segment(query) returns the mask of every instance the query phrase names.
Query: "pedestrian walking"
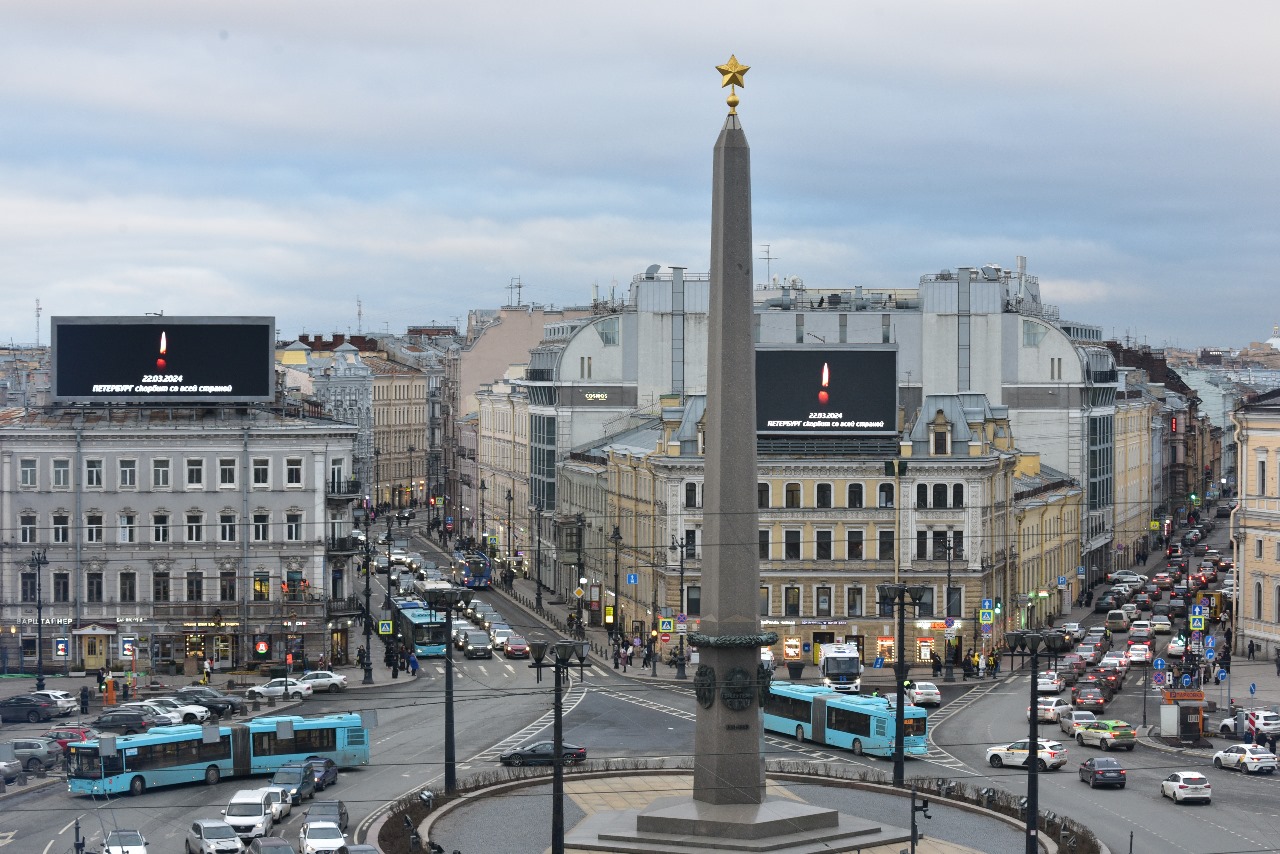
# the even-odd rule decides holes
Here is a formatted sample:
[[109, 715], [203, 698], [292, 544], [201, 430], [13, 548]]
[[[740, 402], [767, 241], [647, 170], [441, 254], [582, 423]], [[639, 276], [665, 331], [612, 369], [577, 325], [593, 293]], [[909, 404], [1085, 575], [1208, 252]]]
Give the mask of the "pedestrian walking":
[[420, 665], [415, 652], [411, 652], [408, 657], [408, 661], [409, 671], [413, 677], [416, 677], [419, 671]]
[[1277, 648], [1275, 657], [1276, 671], [1276, 675], [1280, 678], [1280, 648]]
[[931, 658], [932, 674], [935, 679], [940, 676], [942, 669], [942, 663], [940, 658], [936, 652], [931, 652]]
[[1255, 653], [1256, 649], [1254, 641], [1250, 639], [1247, 645], [1246, 652], [1247, 650], [1247, 660], [1255, 660]]

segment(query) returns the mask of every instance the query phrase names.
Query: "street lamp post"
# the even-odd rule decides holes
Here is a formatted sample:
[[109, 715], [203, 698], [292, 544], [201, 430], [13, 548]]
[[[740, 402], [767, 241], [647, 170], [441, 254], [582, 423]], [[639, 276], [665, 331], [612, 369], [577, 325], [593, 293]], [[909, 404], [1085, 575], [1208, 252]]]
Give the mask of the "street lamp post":
[[480, 496], [480, 523], [481, 553], [488, 555], [487, 543], [484, 542], [486, 534], [485, 501], [485, 495], [487, 488], [485, 481], [481, 479], [479, 488]]
[[[585, 515], [579, 512], [575, 514], [575, 522], [577, 529], [577, 575], [580, 586], [587, 583], [583, 561], [583, 539], [585, 535]], [[577, 596], [577, 626], [585, 631], [583, 624], [583, 605], [582, 596]]]
[[408, 485], [409, 499], [405, 502], [405, 506], [412, 507], [416, 505], [416, 493], [414, 487], [415, 470], [413, 454], [418, 449], [412, 444], [407, 447], [408, 457], [408, 466], [409, 470]]
[[1058, 632], [1011, 631], [1005, 633], [1006, 644], [1012, 649], [1029, 650], [1031, 667], [1028, 748], [1028, 777], [1025, 825], [1025, 854], [1038, 854], [1038, 771], [1042, 769], [1042, 763], [1039, 759], [1037, 692], [1038, 651], [1042, 643], [1047, 651], [1056, 654], [1066, 646], [1065, 638]]
[[365, 554], [364, 619], [365, 653], [363, 664], [364, 671], [362, 684], [373, 684], [372, 645], [371, 579], [373, 568], [373, 545], [370, 532], [370, 520], [367, 511], [364, 518], [365, 540]]
[[[905, 693], [908, 671], [905, 648], [906, 610], [909, 603], [918, 609], [928, 590], [924, 585], [908, 585], [899, 583], [877, 585], [878, 597], [882, 603], [889, 602], [897, 611], [897, 631], [896, 654], [894, 663], [896, 707], [894, 753], [893, 785], [898, 788], [905, 786]], [[908, 595], [911, 601], [907, 602]]]
[[615, 575], [613, 623], [610, 629], [610, 634], [614, 636], [615, 652], [615, 669], [619, 668], [616, 653], [620, 651], [621, 634], [619, 628], [619, 616], [621, 600], [620, 593], [620, 548], [622, 540], [619, 526], [615, 525], [609, 539], [613, 544], [615, 551]]
[[511, 489], [508, 489], [506, 493], [505, 498], [508, 507], [506, 539], [506, 552], [507, 564], [508, 570], [512, 568], [514, 564], [513, 521], [513, 514], [512, 510], [513, 496]]
[[[445, 651], [445, 711], [444, 718], [445, 734], [444, 755], [445, 771], [445, 793], [453, 793], [457, 788], [456, 768], [454, 705], [454, 674], [453, 645], [450, 638], [446, 638]], [[469, 605], [474, 594], [471, 589], [458, 587], [441, 588], [427, 591], [427, 601], [434, 612], [449, 614], [448, 626], [452, 632], [452, 621], [455, 611], [464, 609]]]
[[[576, 656], [581, 680], [589, 643], [561, 639], [552, 644], [545, 641], [534, 641], [529, 644], [533, 660], [529, 666], [537, 670], [537, 681], [541, 681], [542, 668], [553, 667], [555, 679], [553, 739], [553, 752], [552, 756], [553, 774], [552, 854], [565, 854], [564, 831], [564, 785], [563, 768], [567, 758], [563, 754], [563, 679]], [[551, 662], [543, 662], [550, 647], [553, 658]]]
[[541, 539], [540, 534], [542, 506], [540, 501], [530, 504], [530, 529], [533, 533], [535, 519], [538, 526], [538, 533], [534, 534], [536, 544], [535, 553], [536, 582], [535, 605], [536, 610], [541, 612], [543, 606], [542, 599], [543, 587], [541, 569]]
[[[949, 538], [946, 544], [947, 569], [944, 614], [946, 618], [954, 618], [952, 603], [952, 567], [953, 545]], [[949, 639], [946, 644], [944, 666], [944, 683], [954, 683], [954, 655], [951, 646], [955, 641]]]
[[[679, 556], [679, 615], [683, 615], [685, 606], [685, 560], [686, 544], [683, 538], [677, 540], [673, 535], [670, 550], [677, 551]], [[679, 632], [679, 640], [678, 657], [676, 665], [676, 679], [682, 680], [687, 678], [685, 662], [685, 631], [679, 631], [680, 626], [676, 626]]]
[[35, 572], [36, 578], [37, 641], [36, 656], [36, 691], [45, 691], [45, 683], [43, 661], [42, 573], [42, 568], [48, 565], [47, 550], [32, 551], [28, 565]]
[[651, 577], [652, 596], [651, 611], [650, 651], [651, 671], [651, 676], [657, 677], [658, 643], [658, 627], [659, 623], [656, 567]]

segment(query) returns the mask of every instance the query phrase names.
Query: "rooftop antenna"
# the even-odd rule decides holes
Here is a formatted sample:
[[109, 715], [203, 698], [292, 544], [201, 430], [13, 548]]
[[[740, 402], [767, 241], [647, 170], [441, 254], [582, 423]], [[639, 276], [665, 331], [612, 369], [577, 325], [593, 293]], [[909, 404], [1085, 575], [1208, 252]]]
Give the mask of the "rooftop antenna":
[[770, 254], [771, 244], [761, 244], [764, 248], [764, 254], [760, 256], [761, 260], [766, 260], [766, 285], [772, 281], [771, 276], [771, 261], [778, 259]]
[[[516, 276], [509, 279], [508, 292], [508, 306], [514, 305], [519, 307], [520, 303], [520, 293], [522, 286], [520, 277]], [[516, 297], [514, 304], [512, 301], [512, 291], [515, 291]]]
[[357, 334], [363, 334], [362, 324], [363, 322], [363, 317], [362, 302], [361, 298], [357, 295]]
[[40, 348], [40, 319], [42, 311], [40, 300], [36, 298], [35, 305], [36, 339], [36, 347]]

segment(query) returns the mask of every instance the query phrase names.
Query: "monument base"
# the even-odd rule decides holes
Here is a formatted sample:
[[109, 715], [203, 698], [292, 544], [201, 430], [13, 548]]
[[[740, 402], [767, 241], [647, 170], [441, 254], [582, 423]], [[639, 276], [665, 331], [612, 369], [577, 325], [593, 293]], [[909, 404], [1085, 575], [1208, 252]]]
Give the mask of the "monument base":
[[744, 805], [711, 805], [687, 797], [669, 797], [657, 799], [644, 809], [599, 812], [591, 815], [565, 835], [566, 849], [576, 851], [602, 851], [620, 854], [681, 854], [685, 852], [771, 852], [775, 854], [810, 854], [857, 851], [910, 841], [910, 830], [889, 826], [785, 798], [769, 797], [761, 804]]

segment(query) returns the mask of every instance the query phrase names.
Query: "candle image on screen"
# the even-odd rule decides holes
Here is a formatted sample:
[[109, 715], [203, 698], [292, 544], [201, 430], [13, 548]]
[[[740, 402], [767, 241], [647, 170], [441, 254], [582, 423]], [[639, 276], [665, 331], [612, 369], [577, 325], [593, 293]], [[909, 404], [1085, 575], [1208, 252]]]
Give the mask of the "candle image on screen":
[[164, 357], [167, 351], [167, 344], [166, 333], [162, 330], [160, 337], [160, 343], [159, 348], [160, 358], [157, 359], [156, 366], [158, 371], [165, 371], [167, 364]]
[[829, 400], [829, 394], [827, 390], [829, 383], [829, 369], [828, 365], [825, 361], [822, 369], [821, 388], [818, 394], [819, 403], [825, 407]]

